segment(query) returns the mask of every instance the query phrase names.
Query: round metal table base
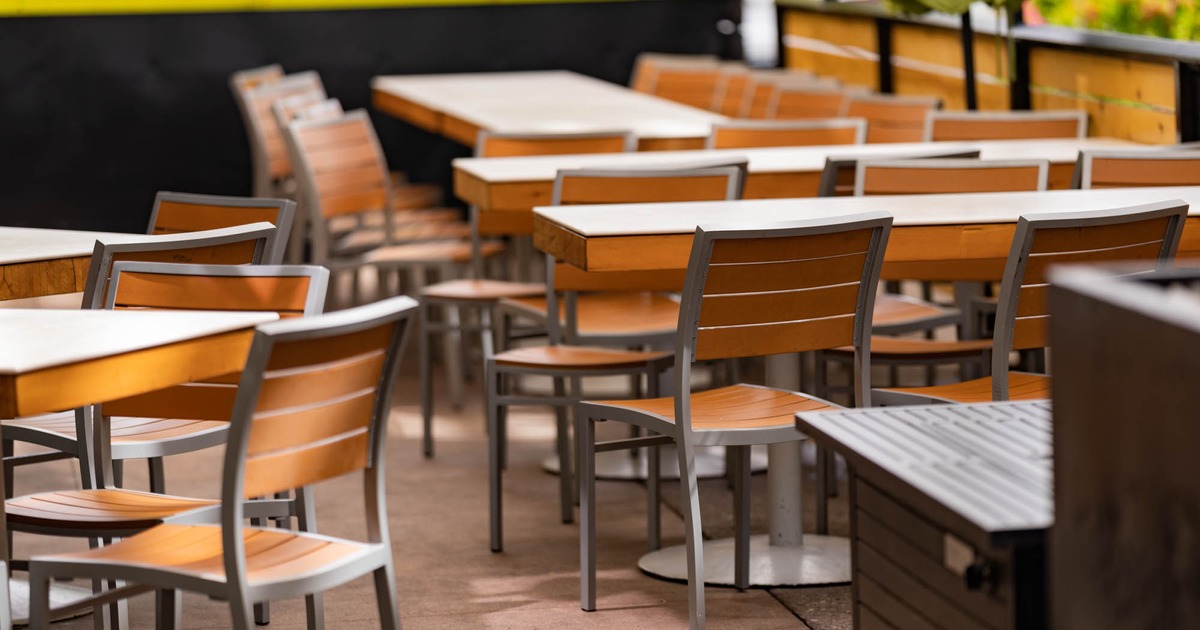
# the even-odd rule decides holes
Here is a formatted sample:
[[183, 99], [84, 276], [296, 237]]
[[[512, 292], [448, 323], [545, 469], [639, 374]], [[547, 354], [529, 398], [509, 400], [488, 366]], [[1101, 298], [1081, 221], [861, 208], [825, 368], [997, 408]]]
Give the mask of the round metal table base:
[[[28, 625], [29, 611], [29, 584], [26, 579], [13, 577], [9, 582], [13, 625]], [[52, 582], [50, 591], [51, 607], [53, 609], [90, 596], [92, 592], [90, 587], [85, 588], [71, 584], [59, 582]], [[76, 613], [55, 617], [54, 621], [78, 617], [91, 614], [91, 608]]]
[[[603, 480], [645, 480], [647, 476], [647, 458], [644, 453], [638, 457], [631, 457], [630, 451], [611, 451], [597, 454], [596, 459], [596, 478]], [[725, 474], [724, 448], [719, 447], [697, 449], [696, 460], [697, 477], [702, 479], [723, 477]], [[675, 480], [679, 478], [677, 457], [673, 446], [663, 446], [660, 455], [660, 480]], [[759, 449], [751, 449], [751, 472], [764, 472], [767, 467], [767, 455]], [[557, 455], [553, 454], [542, 460], [542, 469], [548, 473], [557, 475], [559, 471], [559, 463]]]
[[[767, 535], [752, 536], [750, 543], [750, 587], [805, 586], [849, 583], [851, 579], [850, 542], [848, 538], [805, 534], [803, 546], [771, 546]], [[734, 539], [704, 541], [703, 550], [705, 585], [734, 587]], [[686, 546], [679, 545], [648, 553], [639, 559], [638, 566], [644, 572], [654, 577], [676, 581], [687, 581]]]

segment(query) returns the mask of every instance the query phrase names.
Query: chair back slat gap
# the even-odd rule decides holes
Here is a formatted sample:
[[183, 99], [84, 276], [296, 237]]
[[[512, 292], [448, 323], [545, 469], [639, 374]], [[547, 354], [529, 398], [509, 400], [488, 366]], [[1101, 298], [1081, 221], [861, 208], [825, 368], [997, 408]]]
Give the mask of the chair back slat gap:
[[844, 345], [852, 345], [854, 337], [854, 314], [842, 316], [801, 321], [742, 326], [734, 326], [715, 328], [702, 328], [697, 331], [695, 355], [696, 360], [802, 352]]
[[376, 350], [331, 363], [323, 363], [303, 368], [268, 372], [263, 383], [256, 408], [256, 413], [267, 413], [273, 410], [288, 409], [313, 405], [325, 400], [334, 399], [377, 386], [383, 365], [383, 351]]
[[1091, 227], [1086, 230], [1075, 228], [1052, 228], [1039, 230], [1031, 245], [1030, 254], [1035, 254], [1108, 248], [1157, 241], [1161, 241], [1171, 217], [1160, 217], [1143, 221]]
[[306, 448], [246, 458], [243, 496], [248, 499], [259, 496], [267, 496], [290, 489], [319, 482], [363, 469], [367, 466], [370, 437], [366, 428]]
[[859, 252], [845, 255], [786, 262], [771, 262], [754, 265], [717, 265], [709, 267], [704, 286], [704, 295], [719, 294], [781, 291], [842, 284], [860, 281], [866, 252]]
[[247, 455], [252, 458], [287, 451], [304, 449], [341, 435], [365, 429], [370, 423], [376, 391], [371, 387], [339, 398], [321, 401], [306, 406], [255, 414], [247, 449]]
[[1052, 265], [1110, 262], [1125, 260], [1155, 260], [1164, 247], [1162, 241], [1154, 242], [1074, 252], [1045, 253], [1031, 256], [1027, 262], [1022, 282], [1024, 284], [1035, 284], [1044, 282], [1046, 270]]
[[846, 284], [797, 290], [716, 295], [707, 294], [702, 297], [699, 324], [700, 328], [758, 324], [773, 322], [808, 320], [855, 313], [860, 282]]

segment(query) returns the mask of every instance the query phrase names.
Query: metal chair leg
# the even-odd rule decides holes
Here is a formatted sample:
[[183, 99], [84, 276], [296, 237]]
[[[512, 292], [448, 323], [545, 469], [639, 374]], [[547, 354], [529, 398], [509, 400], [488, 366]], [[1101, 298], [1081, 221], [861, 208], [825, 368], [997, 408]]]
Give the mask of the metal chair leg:
[[735, 569], [734, 586], [739, 590], [749, 589], [750, 523], [750, 446], [728, 446], [727, 452], [733, 465], [731, 472], [734, 483], [733, 504], [735, 539]]
[[577, 463], [580, 503], [580, 588], [581, 608], [585, 611], [596, 611], [596, 591], [595, 488], [595, 423], [589, 418], [578, 416], [576, 420], [576, 435], [580, 446], [579, 450], [580, 456]]

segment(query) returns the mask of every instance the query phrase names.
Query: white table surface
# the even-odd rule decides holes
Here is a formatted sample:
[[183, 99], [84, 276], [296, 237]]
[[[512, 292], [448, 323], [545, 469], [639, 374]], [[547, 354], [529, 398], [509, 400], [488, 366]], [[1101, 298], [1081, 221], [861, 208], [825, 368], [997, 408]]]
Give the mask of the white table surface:
[[391, 94], [422, 106], [460, 119], [492, 132], [528, 133], [578, 133], [613, 130], [632, 130], [641, 138], [674, 138], [707, 137], [712, 123], [727, 120], [724, 116], [634, 91], [622, 86], [567, 71], [537, 71], [427, 75], [382, 76], [372, 79], [372, 89]]
[[236, 330], [278, 319], [276, 313], [264, 312], [171, 311], [137, 311], [10, 309], [0, 311], [0, 374], [17, 374], [90, 360]]
[[488, 158], [458, 158], [453, 161], [454, 168], [489, 183], [553, 180], [558, 170], [584, 167], [605, 168], [638, 167], [695, 163], [740, 157], [747, 157], [749, 173], [816, 172], [823, 170], [827, 158], [864, 158], [915, 157], [979, 149], [981, 159], [1045, 159], [1054, 164], [1075, 163], [1079, 150], [1116, 149], [1161, 150], [1157, 147], [1108, 138], [1086, 138], [1082, 139], [1019, 140], [901, 143], [738, 149], [639, 152], [639, 153]]
[[121, 242], [145, 240], [153, 237], [142, 234], [135, 234], [0, 226], [0, 264], [8, 264], [84, 256], [90, 255], [93, 251], [95, 242], [101, 239], [113, 242]]
[[894, 215], [894, 226], [916, 226], [1015, 223], [1020, 215], [1105, 209], [1181, 198], [1190, 204], [1189, 216], [1200, 216], [1200, 186], [1083, 190], [1057, 190], [1033, 192], [880, 196], [639, 204], [621, 204], [535, 208], [535, 214], [585, 237], [692, 233], [699, 224], [766, 223], [835, 216], [873, 210], [884, 210]]

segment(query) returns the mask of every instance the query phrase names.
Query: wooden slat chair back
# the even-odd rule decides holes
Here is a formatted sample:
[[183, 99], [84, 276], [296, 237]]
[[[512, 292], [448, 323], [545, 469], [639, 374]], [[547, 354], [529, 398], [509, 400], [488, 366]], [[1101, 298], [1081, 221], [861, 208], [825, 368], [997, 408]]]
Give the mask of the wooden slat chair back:
[[1040, 111], [964, 112], [931, 110], [926, 115], [924, 141], [957, 141], [1056, 138], [1083, 138], [1087, 137], [1088, 119], [1087, 112], [1082, 110]]
[[630, 86], [633, 90], [646, 93], [652, 93], [654, 83], [657, 72], [663, 68], [708, 68], [717, 67], [720, 62], [716, 56], [696, 54], [679, 54], [647, 52], [638, 55], [635, 61], [631, 76]]
[[[326, 223], [333, 218], [359, 216], [380, 212], [392, 207], [391, 190], [386, 162], [372, 123], [364, 110], [354, 110], [340, 117], [321, 120], [295, 121], [288, 128], [289, 145], [296, 162], [296, 173], [302, 208], [311, 226], [313, 261], [320, 264], [332, 257], [330, 234]], [[383, 212], [386, 234], [392, 234], [392, 212]]]
[[117, 241], [97, 241], [91, 260], [82, 305], [86, 309], [100, 309], [108, 292], [113, 264], [117, 262], [128, 261], [163, 262], [212, 265], [262, 264], [274, 245], [277, 233], [276, 227], [268, 223], [253, 223], [233, 227], [163, 236], [150, 241], [128, 243]]
[[1008, 397], [1008, 351], [1048, 347], [1049, 310], [1048, 305], [1049, 284], [1045, 272], [1051, 265], [1122, 262], [1124, 274], [1156, 270], [1171, 262], [1177, 250], [1188, 208], [1185, 202], [1174, 200], [1103, 211], [1054, 213], [1020, 218], [1002, 279], [992, 361], [993, 398], [1005, 401]]
[[681, 298], [680, 333], [677, 348], [677, 365], [686, 366], [693, 361], [798, 352], [862, 344], [868, 331], [874, 295], [874, 282], [878, 277], [891, 216], [880, 212], [832, 220], [800, 222], [769, 229], [697, 229], [689, 266], [688, 281]]
[[1079, 187], [1084, 189], [1156, 186], [1185, 186], [1200, 185], [1200, 156], [1195, 151], [1166, 150], [1162, 151], [1082, 151], [1078, 160]]
[[[874, 158], [867, 157], [845, 156], [836, 158], [832, 157], [827, 157], [818, 186], [818, 196], [824, 197], [833, 196], [854, 196], [856, 179], [857, 165], [860, 160]], [[945, 158], [972, 159], [979, 158], [980, 154], [979, 150], [973, 150], [936, 154], [915, 155], [911, 159], [927, 159]], [[902, 156], [892, 156], [892, 159], [910, 159]]]
[[791, 69], [753, 70], [743, 91], [741, 106], [737, 113], [729, 116], [745, 119], [759, 119], [770, 118], [768, 111], [777, 87], [781, 85], [793, 85], [801, 87], [824, 88], [839, 88], [841, 83], [834, 77], [818, 77], [807, 71]]
[[720, 67], [687, 67], [665, 66], [657, 69], [652, 75], [648, 88], [649, 94], [679, 103], [706, 110], [716, 110], [723, 100], [728, 76]]
[[816, 86], [805, 84], [781, 83], [775, 85], [765, 111], [765, 117], [772, 119], [822, 119], [846, 116], [846, 104], [849, 97], [848, 91], [840, 87]]
[[940, 109], [941, 100], [933, 97], [851, 94], [846, 103], [845, 110], [838, 115], [865, 118], [868, 122], [867, 143], [902, 142], [919, 142], [923, 140], [926, 116], [929, 111]]
[[735, 121], [714, 124], [706, 143], [706, 149], [799, 146], [862, 144], [865, 140], [867, 127], [865, 119], [841, 118], [787, 121]]
[[287, 76], [275, 82], [246, 91], [242, 95], [246, 126], [249, 139], [253, 172], [253, 196], [267, 197], [279, 194], [278, 185], [291, 175], [293, 170], [284, 138], [274, 117], [273, 104], [279, 100], [307, 93], [318, 93], [324, 97], [324, 88], [317, 73], [310, 71]]
[[855, 177], [855, 196], [948, 193], [1006, 192], [1017, 191], [1042, 191], [1047, 189], [1049, 162], [1044, 160], [916, 159], [906, 160], [862, 160], [857, 163]]
[[[160, 601], [171, 602], [177, 590], [188, 590], [229, 602], [234, 628], [252, 629], [252, 603], [316, 593], [363, 575], [373, 574], [382, 628], [399, 630], [400, 624], [387, 516], [383, 449], [395, 380], [404, 340], [417, 305], [411, 298], [399, 297], [327, 315], [269, 323], [258, 328], [237, 390], [222, 473], [220, 526], [164, 524], [111, 545], [80, 553], [37, 557], [31, 564], [33, 627], [45, 627], [48, 615], [48, 582], [52, 577], [89, 576], [153, 585], [162, 592]], [[302, 487], [349, 473], [361, 473], [365, 502], [366, 541], [245, 526], [246, 499]], [[132, 595], [136, 586], [114, 597]], [[165, 545], [175, 553], [161, 553]]]
[[281, 261], [295, 214], [295, 202], [284, 199], [235, 197], [191, 194], [161, 191], [156, 194], [147, 233], [158, 235], [194, 232], [261, 222], [270, 223], [276, 227], [276, 236], [273, 240], [272, 249], [265, 253], [263, 263], [277, 264]]

